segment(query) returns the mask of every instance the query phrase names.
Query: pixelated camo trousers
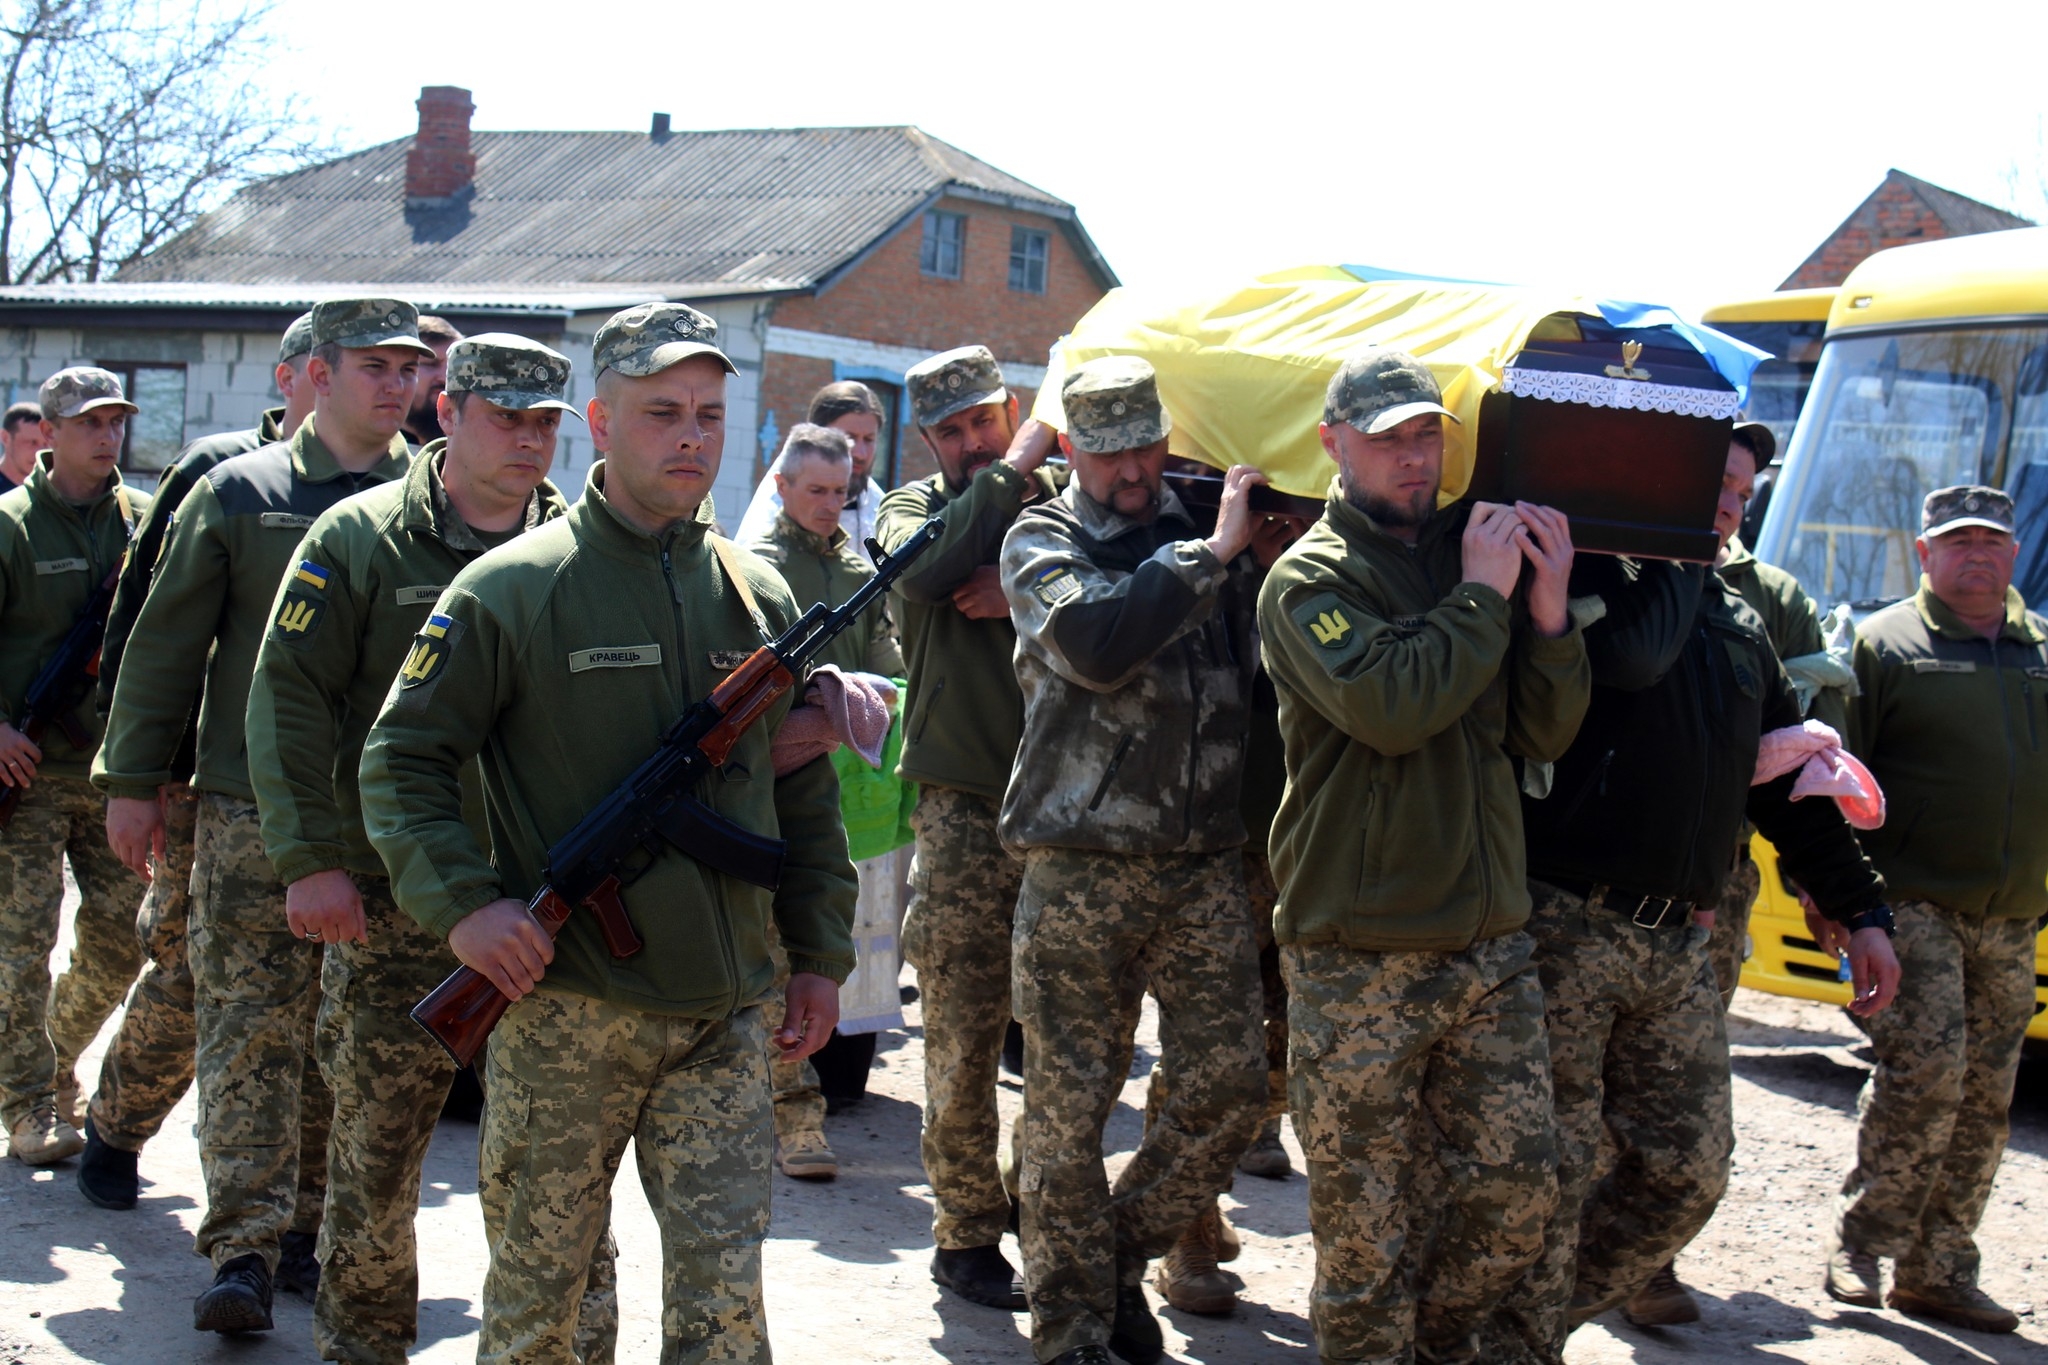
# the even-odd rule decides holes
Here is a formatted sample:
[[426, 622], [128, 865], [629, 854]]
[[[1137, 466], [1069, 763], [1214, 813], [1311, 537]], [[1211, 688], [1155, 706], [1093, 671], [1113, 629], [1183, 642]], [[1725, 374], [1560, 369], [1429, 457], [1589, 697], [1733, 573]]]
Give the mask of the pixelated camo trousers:
[[187, 950], [194, 980], [200, 1155], [209, 1201], [196, 1238], [196, 1250], [218, 1266], [242, 1254], [260, 1254], [274, 1271], [282, 1232], [317, 1230], [325, 1187], [325, 1149], [333, 1102], [313, 1055], [313, 1024], [319, 1004], [320, 946], [293, 935], [286, 921], [283, 890], [264, 854], [256, 807], [236, 798], [204, 792], [197, 817]]
[[[60, 1077], [69, 1082], [77, 1058], [121, 1001], [141, 962], [134, 932], [134, 908], [144, 886], [108, 849], [104, 825], [105, 799], [84, 779], [45, 775], [26, 791], [8, 828], [0, 832], [0, 1118], [10, 1127], [39, 1102], [53, 1098]], [[58, 935], [63, 894], [62, 863], [68, 859], [82, 894], [70, 964], [52, 989], [47, 965]]]
[[164, 852], [152, 864], [152, 877], [136, 918], [135, 931], [146, 960], [128, 998], [126, 1011], [103, 1060], [89, 1112], [96, 1134], [110, 1145], [125, 1151], [141, 1151], [193, 1083], [195, 1050], [194, 991], [187, 954], [188, 912], [194, 834], [199, 797], [181, 785], [164, 798]]
[[1896, 903], [1895, 949], [1903, 971], [1898, 997], [1887, 1010], [1857, 1022], [1872, 1040], [1878, 1063], [1860, 1096], [1857, 1161], [1836, 1202], [1838, 1225], [1844, 1244], [1872, 1254], [1897, 1258], [1896, 1280], [1909, 1286], [1936, 1290], [1975, 1285], [1981, 1260], [1974, 1239], [2007, 1142], [2008, 1118], [2024, 1036], [2034, 1010], [2035, 922], [1961, 914], [1924, 900]]
[[[1324, 1362], [1479, 1361], [1478, 1337], [1496, 1301], [1536, 1258], [1555, 1199], [1556, 1138], [1539, 986], [1528, 935], [1516, 932], [1454, 952], [1371, 952], [1330, 944], [1283, 945], [1291, 1034], [1289, 1078], [1293, 1116], [1308, 1168], [1310, 1221], [1317, 1259], [1309, 1314]], [[1420, 1206], [1418, 1176], [1427, 1176], [1428, 1206]]]
[[911, 819], [916, 845], [910, 878], [912, 893], [903, 933], [905, 957], [918, 971], [924, 1034], [926, 1094], [920, 1152], [934, 1195], [934, 1238], [938, 1248], [959, 1249], [997, 1243], [1008, 1225], [1010, 1202], [998, 1172], [1000, 1121], [996, 1098], [1000, 1048], [1011, 1017], [1011, 931], [1024, 867], [1003, 849], [996, 834], [997, 803], [953, 788], [925, 785]]
[[761, 1249], [769, 1215], [771, 1124], [765, 1012], [758, 1003], [718, 1021], [656, 1015], [545, 987], [511, 1007], [489, 1043], [479, 1186], [492, 1258], [484, 1289], [479, 1365], [572, 1365], [579, 1298], [608, 1215], [610, 1191], [629, 1138], [633, 1140], [643, 1188], [663, 1235], [662, 1365], [764, 1365], [771, 1360], [762, 1298]]
[[[1537, 943], [1558, 1125], [1559, 1206], [1545, 1233], [1543, 1255], [1506, 1297], [1490, 1329], [1486, 1360], [1559, 1362], [1571, 1326], [1626, 1300], [1706, 1225], [1726, 1188], [1733, 1143], [1730, 1073], [1724, 1013], [1703, 929], [1684, 921], [1656, 929], [1639, 928], [1625, 914], [1532, 879], [1533, 913], [1527, 930]], [[1596, 1182], [1604, 1132], [1617, 1150], [1613, 1168]]]

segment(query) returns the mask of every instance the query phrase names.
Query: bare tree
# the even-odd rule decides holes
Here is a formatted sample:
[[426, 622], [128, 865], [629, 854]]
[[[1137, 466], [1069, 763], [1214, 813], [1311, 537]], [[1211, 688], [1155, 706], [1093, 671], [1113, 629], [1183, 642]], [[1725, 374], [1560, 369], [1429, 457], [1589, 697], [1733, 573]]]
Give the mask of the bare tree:
[[0, 0], [0, 222], [0, 267], [8, 284], [96, 280], [110, 275], [185, 228], [242, 183], [306, 165], [331, 153], [283, 102], [266, 98], [256, 75], [278, 55], [265, 30], [272, 0]]
[[2005, 209], [2039, 223], [2048, 223], [2048, 118], [2036, 115], [2032, 132], [2030, 145], [2023, 145], [2008, 162], [2001, 175]]

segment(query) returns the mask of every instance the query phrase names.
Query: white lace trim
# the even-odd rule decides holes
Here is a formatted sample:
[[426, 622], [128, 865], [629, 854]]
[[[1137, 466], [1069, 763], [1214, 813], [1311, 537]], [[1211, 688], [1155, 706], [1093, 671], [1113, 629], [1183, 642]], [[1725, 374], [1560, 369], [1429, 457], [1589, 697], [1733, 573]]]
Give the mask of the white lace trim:
[[1734, 418], [1739, 410], [1739, 395], [1732, 391], [1719, 391], [1573, 372], [1509, 368], [1503, 369], [1501, 390], [1511, 395], [1597, 407], [1649, 411], [1715, 419]]

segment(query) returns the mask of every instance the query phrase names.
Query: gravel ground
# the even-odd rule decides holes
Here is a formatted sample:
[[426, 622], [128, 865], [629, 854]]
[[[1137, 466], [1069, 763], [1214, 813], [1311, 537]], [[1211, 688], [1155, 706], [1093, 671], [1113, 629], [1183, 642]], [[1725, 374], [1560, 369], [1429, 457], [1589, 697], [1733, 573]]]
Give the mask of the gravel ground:
[[[1818, 1224], [1852, 1151], [1854, 1098], [1869, 1064], [1860, 1035], [1832, 1008], [1742, 991], [1732, 1019], [1739, 1143], [1732, 1189], [1715, 1220], [1679, 1263], [1706, 1316], [1692, 1328], [1637, 1331], [1613, 1315], [1574, 1336], [1568, 1362], [1802, 1361], [1830, 1365], [2048, 1361], [2048, 1325], [2030, 1313], [2017, 1337], [1956, 1334], [1893, 1314], [1842, 1309], [1819, 1291]], [[868, 1101], [829, 1123], [844, 1174], [833, 1184], [802, 1184], [777, 1176], [766, 1289], [776, 1352], [785, 1365], [1030, 1362], [1025, 1321], [941, 1295], [928, 1279], [930, 1198], [917, 1154], [922, 1037], [914, 1005], [906, 1027], [883, 1038]], [[0, 1365], [89, 1361], [117, 1365], [229, 1361], [242, 1365], [311, 1360], [309, 1306], [281, 1293], [271, 1335], [238, 1339], [198, 1338], [189, 1329], [190, 1302], [208, 1277], [189, 1249], [202, 1195], [189, 1095], [143, 1158], [144, 1200], [132, 1213], [98, 1211], [76, 1193], [73, 1163], [42, 1172], [0, 1160]], [[1241, 1177], [1225, 1206], [1244, 1237], [1242, 1307], [1220, 1321], [1164, 1311], [1168, 1348], [1175, 1361], [1248, 1365], [1315, 1361], [1304, 1310], [1312, 1270], [1303, 1179], [1279, 1182]], [[419, 1227], [423, 1273], [418, 1360], [438, 1365], [473, 1359], [485, 1254], [475, 1183], [475, 1127], [444, 1121], [430, 1155]], [[2048, 1064], [2033, 1060], [2023, 1072], [2011, 1144], [1983, 1230], [1987, 1290], [2013, 1306], [2042, 1300], [2048, 1267]], [[659, 1241], [628, 1156], [615, 1202], [624, 1312], [618, 1359], [631, 1365], [658, 1359]], [[1114, 1165], [1134, 1146], [1156, 1040], [1148, 1013], [1138, 1061], [1108, 1130]], [[1007, 1086], [1001, 1102], [1014, 1115], [1019, 1093]], [[80, 1072], [96, 1075], [97, 1049]]]

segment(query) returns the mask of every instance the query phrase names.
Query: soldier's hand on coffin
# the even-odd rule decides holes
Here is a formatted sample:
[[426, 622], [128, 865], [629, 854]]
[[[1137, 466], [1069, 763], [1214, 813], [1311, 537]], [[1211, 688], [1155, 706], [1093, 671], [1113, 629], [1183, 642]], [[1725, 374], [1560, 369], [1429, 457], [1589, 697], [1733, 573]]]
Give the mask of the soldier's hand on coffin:
[[1028, 474], [1040, 467], [1057, 446], [1057, 432], [1047, 424], [1034, 418], [1026, 421], [1019, 426], [1002, 459], [1020, 473]]
[[11, 724], [0, 722], [0, 785], [28, 788], [36, 776], [36, 766], [43, 757], [42, 750]]
[[287, 886], [286, 909], [288, 925], [294, 935], [320, 944], [351, 941], [367, 943], [366, 921], [360, 892], [347, 870], [335, 868], [312, 873]]
[[1524, 558], [1518, 537], [1522, 530], [1522, 522], [1514, 510], [1502, 504], [1475, 501], [1462, 541], [1462, 579], [1490, 587], [1505, 597], [1511, 596], [1517, 584]]
[[839, 1017], [838, 985], [827, 976], [800, 972], [792, 974], [785, 991], [786, 1014], [772, 1036], [785, 1061], [796, 1061], [812, 1055], [830, 1039]]
[[521, 900], [506, 898], [486, 903], [457, 923], [448, 937], [449, 947], [463, 963], [487, 978], [507, 998], [516, 1001], [535, 989], [554, 955], [553, 941]]
[[1220, 562], [1227, 565], [1251, 545], [1258, 515], [1251, 511], [1249, 487], [1267, 484], [1267, 477], [1253, 466], [1233, 465], [1226, 473], [1219, 501], [1216, 528], [1207, 543]]
[[1252, 533], [1251, 551], [1255, 560], [1262, 569], [1270, 569], [1285, 549], [1306, 533], [1309, 523], [1305, 517], [1267, 514], [1260, 518]]
[[953, 590], [951, 597], [954, 606], [968, 619], [989, 619], [1007, 617], [1009, 613], [1008, 601], [1003, 592], [999, 568], [995, 565], [982, 565], [973, 571], [966, 580]]
[[152, 856], [161, 858], [164, 848], [164, 819], [159, 799], [112, 797], [107, 804], [105, 822], [109, 846], [121, 861], [147, 883], [151, 878], [150, 861]]
[[1567, 515], [1549, 507], [1518, 501], [1514, 509], [1523, 524], [1517, 542], [1533, 569], [1528, 591], [1528, 603], [1533, 625], [1540, 634], [1550, 639], [1562, 636], [1569, 628], [1569, 582], [1574, 556]]

